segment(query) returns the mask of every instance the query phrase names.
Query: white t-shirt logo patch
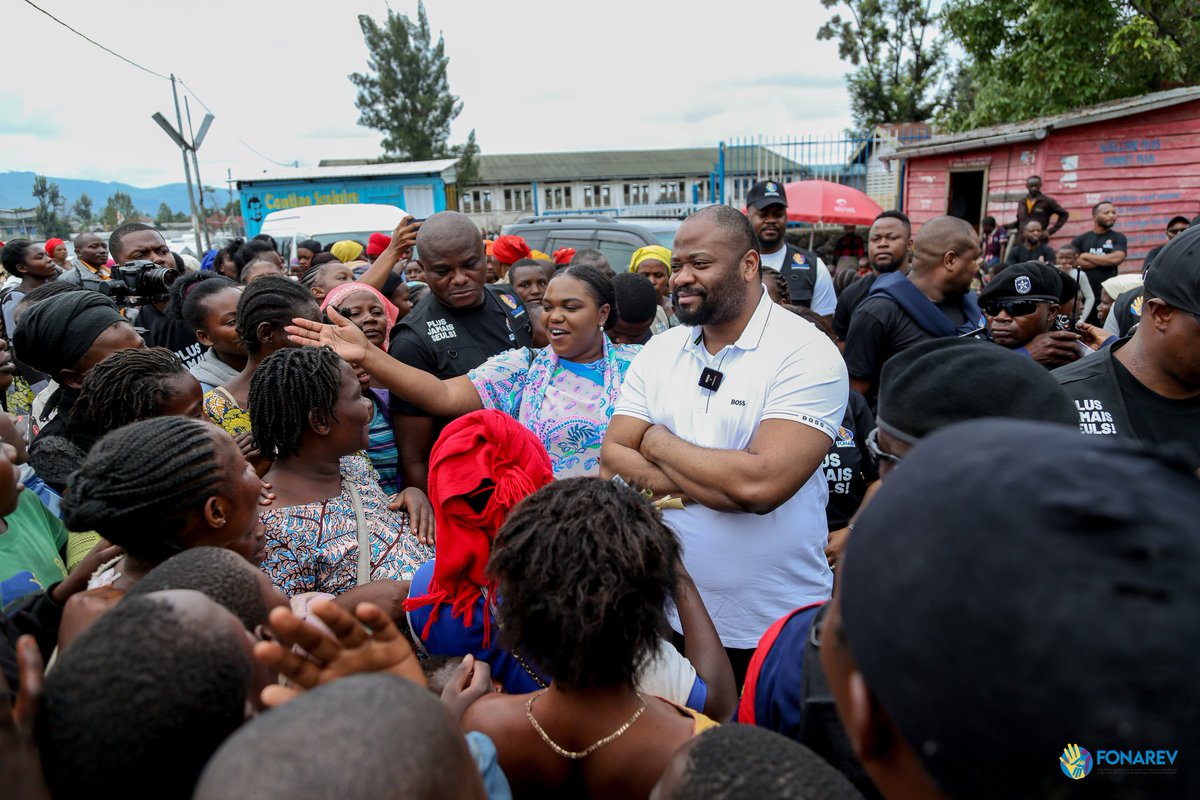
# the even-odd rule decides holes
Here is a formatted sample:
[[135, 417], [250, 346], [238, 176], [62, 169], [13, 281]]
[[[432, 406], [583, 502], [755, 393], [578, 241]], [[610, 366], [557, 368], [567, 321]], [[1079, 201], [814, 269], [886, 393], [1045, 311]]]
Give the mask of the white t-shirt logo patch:
[[1020, 276], [1015, 279], [1015, 290], [1020, 294], [1024, 295], [1030, 292], [1032, 287], [1030, 278], [1026, 276]]

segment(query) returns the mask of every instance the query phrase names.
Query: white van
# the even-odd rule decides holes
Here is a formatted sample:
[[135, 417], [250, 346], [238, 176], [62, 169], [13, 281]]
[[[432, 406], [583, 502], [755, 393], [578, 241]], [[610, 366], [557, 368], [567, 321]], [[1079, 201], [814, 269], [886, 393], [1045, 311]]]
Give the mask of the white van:
[[288, 256], [289, 261], [295, 259], [297, 242], [307, 239], [315, 239], [326, 247], [340, 240], [356, 240], [365, 246], [370, 235], [378, 231], [389, 235], [407, 214], [403, 209], [391, 205], [377, 204], [336, 204], [307, 206], [270, 212], [263, 221], [260, 233], [270, 235], [277, 241], [280, 251]]

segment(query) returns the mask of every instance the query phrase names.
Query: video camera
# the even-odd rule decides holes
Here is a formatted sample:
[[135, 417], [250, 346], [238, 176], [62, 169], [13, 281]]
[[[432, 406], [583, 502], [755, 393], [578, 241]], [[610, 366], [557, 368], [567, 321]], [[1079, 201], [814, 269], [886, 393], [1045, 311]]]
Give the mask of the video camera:
[[169, 288], [181, 274], [177, 269], [159, 266], [148, 260], [133, 260], [114, 268], [112, 279], [101, 281], [98, 288], [100, 292], [110, 297], [119, 305], [136, 306], [163, 301], [168, 298]]

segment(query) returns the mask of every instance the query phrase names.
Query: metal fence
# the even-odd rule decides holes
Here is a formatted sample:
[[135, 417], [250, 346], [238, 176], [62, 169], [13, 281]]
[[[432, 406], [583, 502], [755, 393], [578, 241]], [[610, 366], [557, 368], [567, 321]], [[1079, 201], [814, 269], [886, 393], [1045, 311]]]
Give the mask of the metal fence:
[[882, 161], [879, 157], [895, 152], [897, 147], [930, 138], [932, 133], [927, 125], [910, 125], [896, 128], [881, 127], [869, 136], [845, 135], [780, 137], [733, 137], [720, 142], [718, 169], [714, 172], [715, 196], [734, 207], [743, 207], [748, 189], [759, 180], [774, 179], [783, 183], [817, 179], [848, 185], [869, 195], [883, 208], [901, 208], [902, 167]]

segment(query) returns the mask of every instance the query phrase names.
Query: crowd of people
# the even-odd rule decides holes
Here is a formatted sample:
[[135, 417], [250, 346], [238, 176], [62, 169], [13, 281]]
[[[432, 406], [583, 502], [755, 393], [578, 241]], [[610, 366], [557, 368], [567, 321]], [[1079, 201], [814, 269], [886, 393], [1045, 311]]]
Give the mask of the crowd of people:
[[[649, 245], [617, 265], [598, 250], [538, 252], [516, 235], [485, 237], [467, 215], [445, 211], [357, 242], [237, 240], [196, 260], [173, 253], [159, 231], [139, 222], [65, 242], [16, 239], [3, 245], [0, 449], [0, 782], [10, 798], [79, 798], [115, 784], [134, 798], [524, 798], [1156, 798], [1200, 795], [1191, 650], [1200, 628], [1200, 541], [1190, 532], [1200, 506], [1200, 220], [1177, 215], [1140, 275], [1119, 272], [1129, 252], [1112, 202], [1096, 203], [1091, 230], [1049, 245], [1069, 216], [1032, 175], [1012, 224], [933, 217], [916, 228], [900, 210], [880, 213], [863, 238], [848, 227], [829, 262], [789, 240], [787, 199], [779, 182], [757, 182], [744, 209], [707, 205], [682, 221], [671, 248]], [[1137, 753], [1139, 769], [1113, 767], [1112, 753]]]

